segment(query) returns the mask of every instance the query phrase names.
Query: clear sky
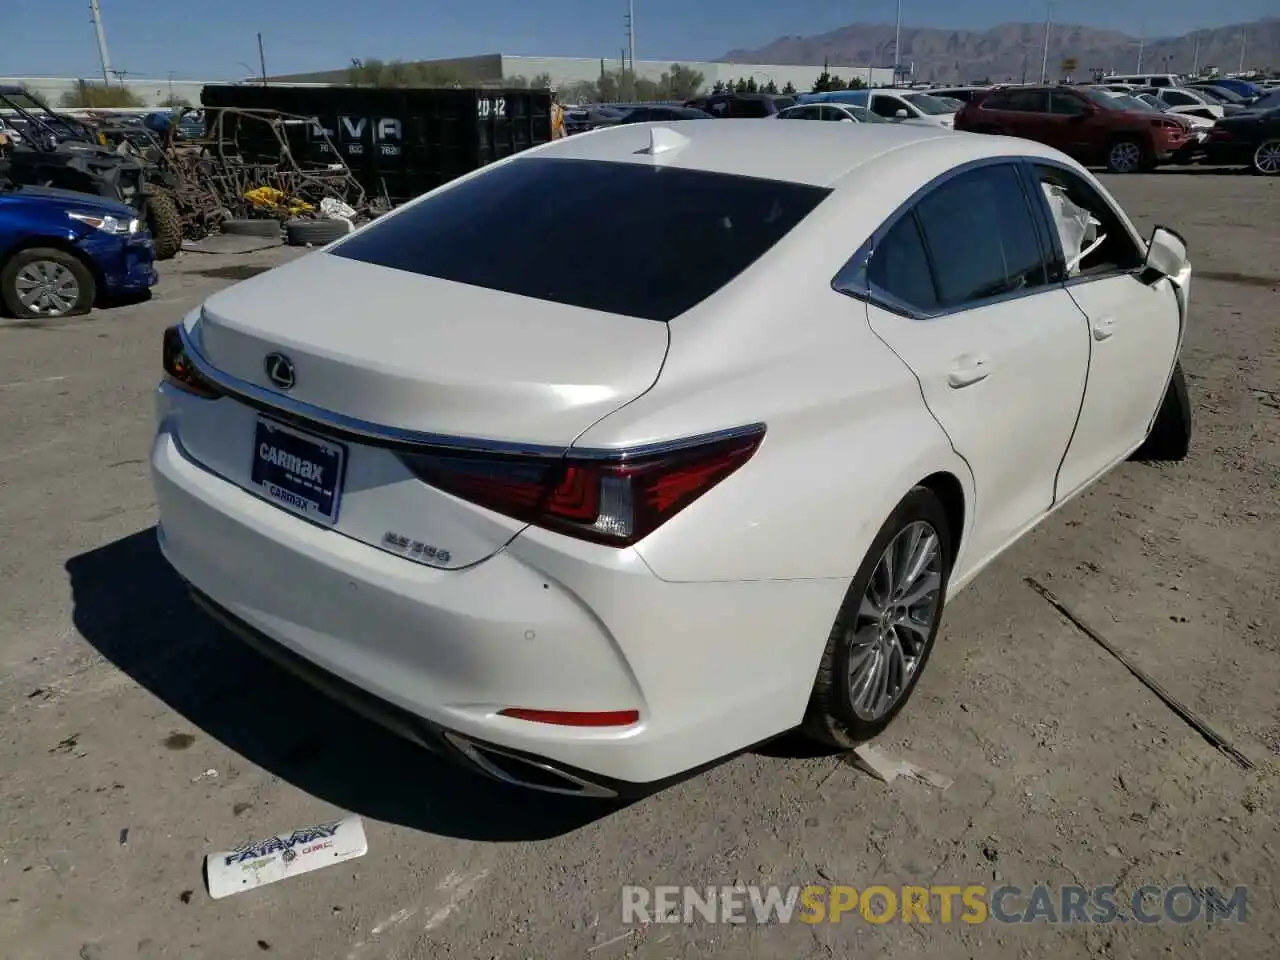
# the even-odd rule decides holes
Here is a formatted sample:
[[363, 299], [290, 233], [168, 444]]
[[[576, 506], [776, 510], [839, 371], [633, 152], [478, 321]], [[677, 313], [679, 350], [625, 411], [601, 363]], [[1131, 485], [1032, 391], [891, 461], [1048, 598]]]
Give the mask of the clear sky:
[[[624, 41], [624, 0], [185, 0], [100, 0], [113, 67], [140, 76], [223, 80], [257, 70], [256, 32], [263, 32], [268, 72], [284, 73], [344, 67], [353, 57], [408, 60], [499, 52], [514, 55], [616, 57]], [[893, 23], [896, 0], [636, 0], [637, 59], [689, 60], [714, 58], [733, 48], [761, 46], [781, 35], [820, 33], [851, 22]], [[100, 71], [88, 0], [0, 0], [0, 75], [93, 76]], [[1150, 36], [1177, 35], [1193, 29], [1280, 15], [1280, 0], [1236, 0], [1220, 5], [1198, 0], [1057, 0], [1054, 19]], [[903, 0], [904, 25], [980, 29], [1004, 22], [1044, 19], [1043, 0]]]

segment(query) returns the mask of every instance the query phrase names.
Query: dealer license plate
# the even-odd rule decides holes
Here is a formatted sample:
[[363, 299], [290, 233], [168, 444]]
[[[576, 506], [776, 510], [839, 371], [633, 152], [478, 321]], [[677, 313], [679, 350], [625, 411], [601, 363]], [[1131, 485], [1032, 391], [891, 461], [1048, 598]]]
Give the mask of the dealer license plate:
[[258, 418], [256, 426], [250, 481], [268, 498], [285, 508], [318, 522], [332, 524], [337, 520], [347, 451], [345, 446], [298, 430], [266, 418]]

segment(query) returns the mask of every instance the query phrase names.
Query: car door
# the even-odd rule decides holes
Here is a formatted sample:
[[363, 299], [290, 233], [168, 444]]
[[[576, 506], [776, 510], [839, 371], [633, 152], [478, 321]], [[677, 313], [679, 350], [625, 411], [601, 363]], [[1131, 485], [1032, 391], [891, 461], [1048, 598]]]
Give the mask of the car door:
[[1096, 142], [1098, 126], [1091, 122], [1095, 109], [1082, 97], [1067, 90], [1052, 90], [1049, 94], [1049, 112], [1043, 119], [1043, 136], [1040, 141], [1078, 159], [1083, 159], [1095, 156], [1102, 145]]
[[976, 489], [975, 524], [964, 554], [970, 563], [982, 563], [1045, 513], [1054, 502], [1054, 483], [1083, 399], [1090, 340], [1085, 320], [1061, 285], [1048, 282], [1049, 241], [1035, 215], [1016, 164], [1002, 161], [968, 170], [940, 183], [873, 240], [874, 249], [863, 270], [869, 322], [874, 332], [912, 369], [919, 381], [925, 404], [973, 471]]
[[[1075, 432], [1056, 483], [1059, 498], [1067, 497], [1125, 457], [1144, 441], [1161, 400], [1181, 344], [1183, 325], [1176, 288], [1168, 278], [1150, 279], [1144, 275], [1145, 250], [1128, 233], [1110, 201], [1085, 177], [1057, 166], [1037, 165], [1033, 168], [1039, 181], [1064, 188], [1071, 202], [1089, 211], [1101, 224], [1094, 229], [1103, 243], [1080, 263], [1080, 271], [1066, 280], [1065, 290], [1088, 321], [1091, 344], [1088, 384]], [[1042, 208], [1052, 221], [1048, 206], [1041, 198]]]

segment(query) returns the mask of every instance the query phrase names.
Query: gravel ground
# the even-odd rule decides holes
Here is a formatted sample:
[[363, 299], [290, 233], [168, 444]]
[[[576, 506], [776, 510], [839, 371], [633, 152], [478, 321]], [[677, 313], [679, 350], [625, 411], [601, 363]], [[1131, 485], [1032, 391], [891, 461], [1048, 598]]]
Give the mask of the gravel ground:
[[[1187, 235], [1198, 271], [1185, 362], [1199, 421], [1192, 457], [1183, 465], [1125, 465], [1022, 541], [950, 606], [937, 652], [914, 700], [882, 745], [955, 780], [945, 792], [914, 782], [877, 783], [838, 757], [810, 755], [785, 740], [621, 810], [511, 791], [451, 769], [349, 714], [263, 662], [196, 616], [154, 548], [154, 508], [146, 465], [161, 329], [214, 290], [293, 255], [284, 249], [233, 257], [188, 254], [166, 265], [152, 300], [71, 321], [0, 327], [0, 612], [0, 955], [16, 958], [408, 958], [929, 957], [1277, 957], [1280, 953], [1275, 886], [1280, 848], [1274, 809], [1280, 746], [1277, 658], [1280, 654], [1280, 310], [1280, 181], [1199, 171], [1118, 178], [1108, 183], [1144, 227], [1164, 222]], [[1249, 887], [1246, 922], [1130, 924], [899, 923], [626, 925], [620, 912], [622, 884], [734, 884], [1117, 885], [1122, 902], [1141, 884]], [[364, 815], [371, 849], [364, 858], [217, 902], [204, 893], [200, 861], [206, 852], [327, 818], [338, 810]], [[1246, 771], [1211, 745], [1023, 582], [1033, 576], [1257, 764]]]

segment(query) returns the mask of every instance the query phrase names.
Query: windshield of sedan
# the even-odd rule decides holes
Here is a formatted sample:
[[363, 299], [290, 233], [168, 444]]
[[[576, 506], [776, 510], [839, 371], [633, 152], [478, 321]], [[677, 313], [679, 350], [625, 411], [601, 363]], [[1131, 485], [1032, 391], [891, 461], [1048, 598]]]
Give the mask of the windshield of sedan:
[[865, 107], [847, 104], [842, 104], [843, 109], [858, 121], [864, 123], [890, 123], [891, 121], [871, 111]]
[[1280, 107], [1280, 91], [1274, 91], [1265, 95], [1250, 105], [1249, 109], [1261, 111], [1266, 111]]
[[911, 93], [904, 96], [906, 100], [926, 115], [945, 115], [957, 112], [957, 108], [951, 106], [939, 99], [928, 94], [920, 93]]
[[1171, 107], [1157, 98], [1144, 96], [1134, 97], [1128, 95], [1115, 97], [1116, 102], [1129, 109], [1151, 112], [1167, 112]]
[[1199, 87], [1193, 88], [1211, 96], [1222, 102], [1237, 104], [1243, 103], [1244, 98], [1235, 92], [1226, 88], [1212, 86], [1214, 87]]
[[332, 249], [332, 255], [398, 270], [590, 310], [663, 321], [677, 317], [728, 284], [790, 232], [831, 192], [826, 187], [660, 165], [568, 159], [529, 158], [503, 163], [379, 219]]

